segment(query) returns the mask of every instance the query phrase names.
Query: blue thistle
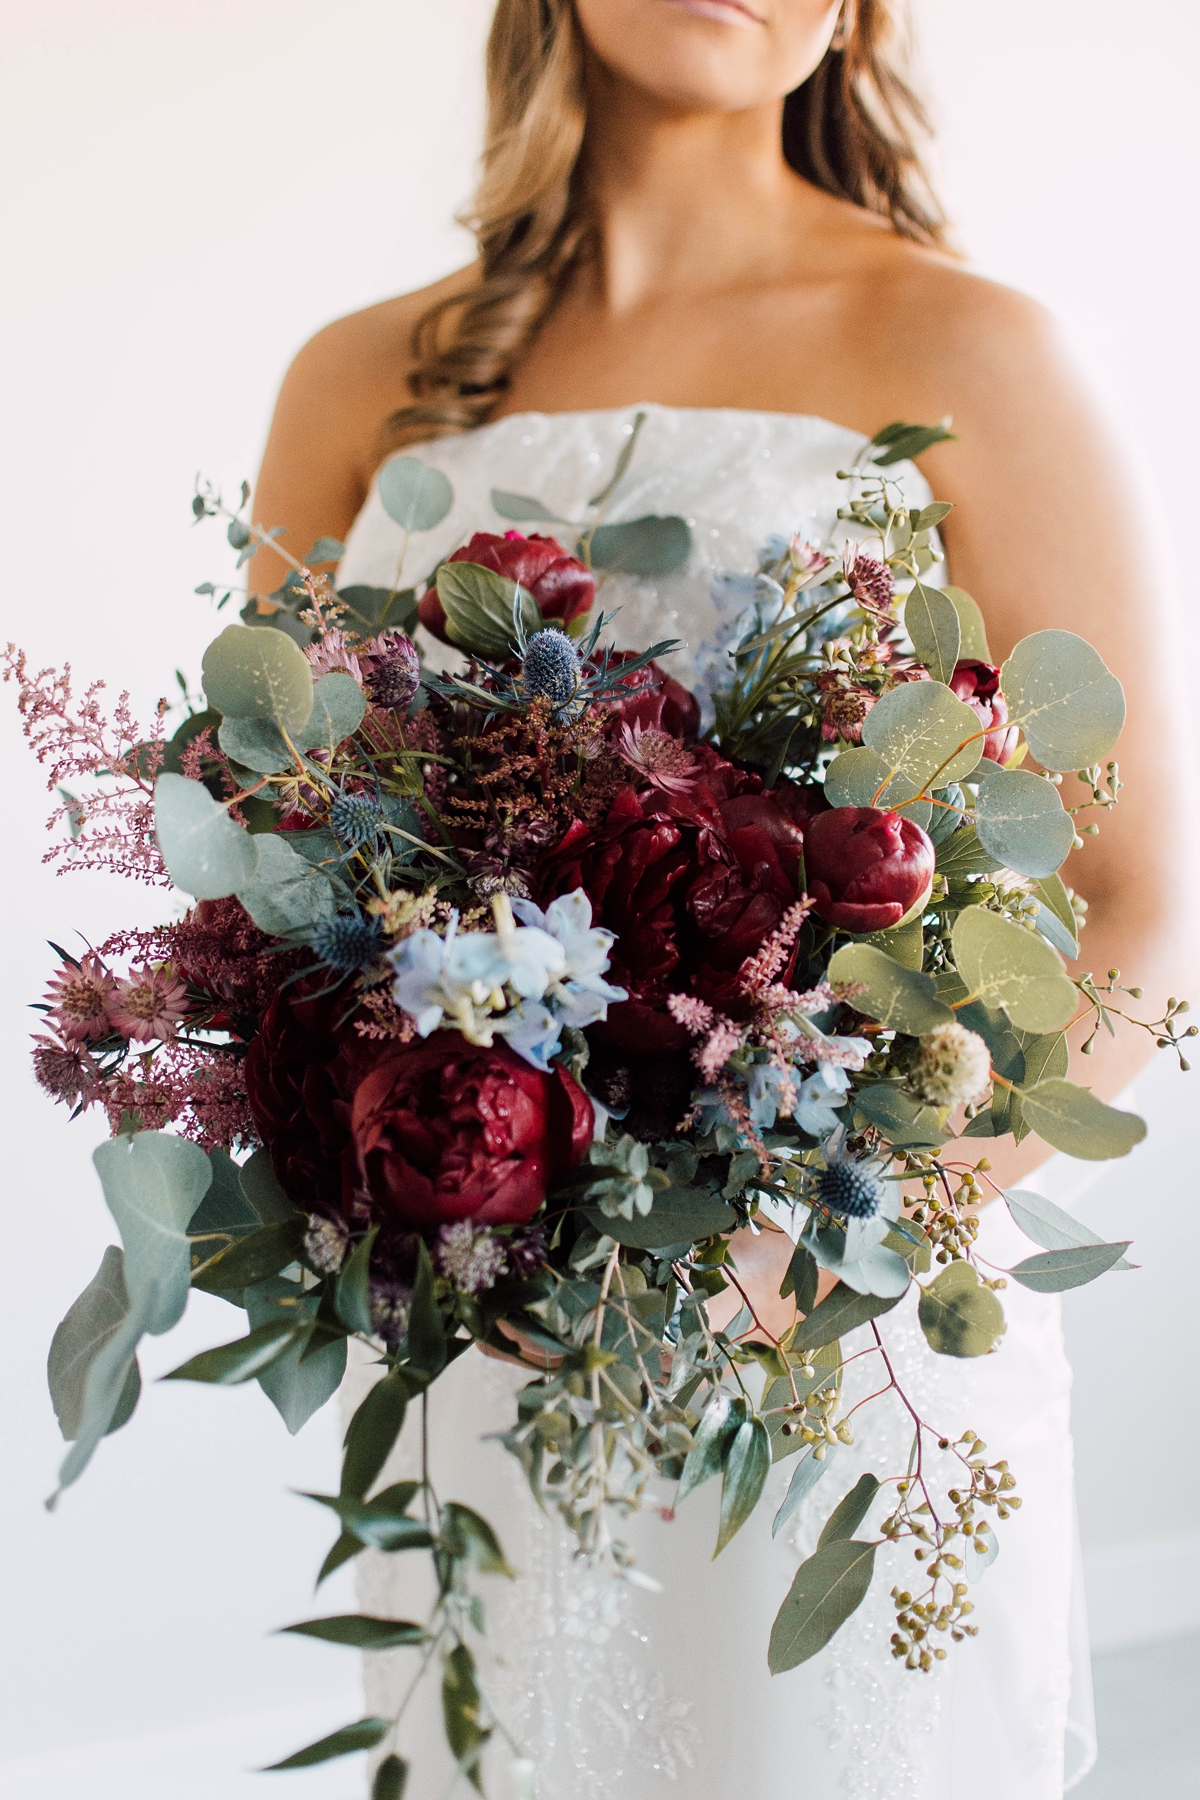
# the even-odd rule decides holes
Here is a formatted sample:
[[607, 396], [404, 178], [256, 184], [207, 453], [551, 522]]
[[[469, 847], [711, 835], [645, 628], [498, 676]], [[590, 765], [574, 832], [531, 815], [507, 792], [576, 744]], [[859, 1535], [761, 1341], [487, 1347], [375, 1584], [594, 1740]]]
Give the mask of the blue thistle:
[[547, 628], [536, 632], [529, 638], [525, 648], [521, 684], [524, 693], [528, 698], [543, 697], [549, 699], [558, 708], [565, 706], [574, 698], [579, 684], [581, 671], [578, 650], [564, 631], [556, 628]]
[[331, 806], [329, 816], [330, 827], [339, 841], [357, 849], [375, 843], [383, 816], [377, 801], [369, 795], [358, 793], [341, 793]]
[[849, 1218], [866, 1219], [877, 1215], [886, 1196], [884, 1185], [863, 1163], [840, 1157], [830, 1160], [828, 1168], [819, 1175], [817, 1194], [819, 1204], [830, 1212]]
[[318, 925], [313, 936], [313, 946], [320, 960], [328, 966], [341, 972], [349, 973], [371, 965], [377, 960], [382, 948], [382, 933], [379, 921], [352, 915], [340, 915]]

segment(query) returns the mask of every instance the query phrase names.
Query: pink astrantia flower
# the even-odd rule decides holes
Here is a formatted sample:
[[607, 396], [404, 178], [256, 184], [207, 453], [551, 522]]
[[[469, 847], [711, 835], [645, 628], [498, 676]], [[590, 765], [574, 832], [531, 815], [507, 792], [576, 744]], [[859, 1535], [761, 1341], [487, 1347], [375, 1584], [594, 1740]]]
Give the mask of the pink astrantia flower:
[[345, 633], [334, 627], [323, 634], [318, 640], [306, 647], [305, 652], [315, 677], [332, 672], [346, 672], [361, 686], [365, 686], [364, 674], [355, 648]]
[[856, 602], [862, 609], [876, 616], [892, 617], [894, 605], [893, 581], [891, 571], [884, 562], [863, 553], [860, 545], [846, 543], [842, 567], [844, 578], [850, 588]]
[[144, 967], [132, 972], [129, 979], [116, 984], [115, 993], [108, 1003], [108, 1016], [114, 1028], [128, 1039], [141, 1042], [170, 1041], [175, 1037], [175, 1026], [186, 1014], [186, 988], [168, 963], [154, 967]]
[[668, 793], [678, 794], [686, 792], [695, 782], [697, 771], [696, 760], [675, 736], [653, 727], [646, 728], [639, 720], [631, 726], [623, 721], [618, 727], [613, 740], [614, 748], [623, 761], [656, 788]]
[[789, 541], [789, 559], [794, 572], [806, 578], [811, 578], [826, 568], [832, 559], [817, 546], [795, 534]]
[[56, 1100], [71, 1105], [82, 1102], [86, 1104], [94, 1097], [99, 1078], [97, 1066], [87, 1051], [78, 1041], [61, 1044], [50, 1038], [38, 1035], [34, 1039], [33, 1061], [35, 1078], [46, 1093]]
[[52, 1020], [61, 1036], [70, 1041], [81, 1042], [94, 1041], [106, 1035], [110, 1027], [108, 1005], [117, 988], [114, 978], [94, 953], [89, 953], [78, 966], [64, 963], [51, 979], [45, 994]]

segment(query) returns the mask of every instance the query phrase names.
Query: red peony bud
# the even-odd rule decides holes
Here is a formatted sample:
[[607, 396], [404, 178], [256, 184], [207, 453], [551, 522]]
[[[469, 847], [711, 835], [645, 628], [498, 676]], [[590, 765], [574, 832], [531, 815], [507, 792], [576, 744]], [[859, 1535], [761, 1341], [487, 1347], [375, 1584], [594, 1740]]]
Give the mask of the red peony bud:
[[820, 814], [806, 826], [804, 846], [807, 888], [819, 915], [838, 929], [856, 933], [870, 933], [898, 925], [925, 903], [931, 890], [935, 864], [935, 849], [925, 832], [911, 820], [878, 809], [842, 807]]
[[949, 685], [958, 698], [975, 710], [984, 726], [991, 727], [984, 742], [983, 757], [999, 764], [1005, 764], [1015, 751], [1019, 737], [1017, 726], [1007, 726], [1008, 710], [1006, 701], [999, 689], [1000, 669], [983, 661], [968, 659], [958, 661]]
[[[501, 536], [477, 532], [467, 545], [454, 552], [448, 561], [478, 564], [520, 584], [532, 596], [545, 620], [559, 620], [563, 624], [589, 611], [594, 601], [595, 579], [591, 571], [553, 538], [535, 534], [527, 538], [514, 530]], [[443, 642], [449, 643], [445, 614], [433, 583], [419, 602], [418, 615], [421, 624]]]

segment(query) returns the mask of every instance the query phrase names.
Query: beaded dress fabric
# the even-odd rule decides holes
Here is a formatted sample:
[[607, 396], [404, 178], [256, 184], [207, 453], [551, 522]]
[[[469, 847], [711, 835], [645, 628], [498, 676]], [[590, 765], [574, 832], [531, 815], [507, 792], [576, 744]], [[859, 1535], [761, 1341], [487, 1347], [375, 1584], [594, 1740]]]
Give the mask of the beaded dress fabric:
[[[1002, 1297], [1009, 1327], [998, 1354], [973, 1363], [932, 1355], [919, 1329], [912, 1295], [879, 1323], [896, 1375], [922, 1419], [954, 1439], [969, 1426], [1011, 1465], [1024, 1506], [996, 1529], [1000, 1555], [971, 1588], [979, 1637], [954, 1647], [929, 1676], [907, 1671], [891, 1657], [892, 1587], [916, 1581], [911, 1545], [882, 1549], [868, 1598], [823, 1652], [794, 1671], [772, 1678], [765, 1659], [771, 1623], [799, 1563], [813, 1551], [823, 1520], [863, 1472], [892, 1476], [907, 1467], [913, 1422], [893, 1393], [855, 1415], [856, 1441], [831, 1454], [828, 1472], [778, 1539], [770, 1525], [795, 1463], [777, 1464], [757, 1512], [714, 1562], [719, 1483], [709, 1482], [666, 1519], [672, 1490], [616, 1528], [660, 1590], [620, 1584], [572, 1559], [573, 1538], [532, 1500], [519, 1465], [492, 1435], [508, 1428], [525, 1371], [470, 1350], [436, 1383], [429, 1400], [430, 1471], [440, 1498], [466, 1502], [494, 1524], [518, 1579], [483, 1578], [489, 1634], [479, 1669], [487, 1698], [519, 1755], [533, 1764], [536, 1800], [959, 1800], [1057, 1800], [1089, 1767], [1095, 1751], [1074, 1516], [1068, 1370], [1057, 1301], [1010, 1284]], [[622, 609], [611, 631], [619, 644], [640, 648], [667, 636], [686, 640], [666, 665], [687, 684], [705, 669], [738, 586], [721, 578], [753, 575], [765, 540], [783, 533], [839, 542], [836, 513], [846, 488], [836, 477], [863, 445], [859, 435], [815, 417], [646, 406], [605, 412], [513, 415], [472, 433], [408, 450], [445, 473], [455, 489], [451, 514], [403, 551], [406, 587], [476, 532], [511, 529], [490, 504], [493, 487], [536, 497], [565, 519], [588, 520], [587, 502], [607, 483], [638, 411], [647, 415], [608, 520], [681, 513], [692, 528], [692, 553], [683, 568], [653, 579], [607, 576], [599, 604]], [[455, 1770], [442, 1740], [437, 1678], [424, 1682], [406, 1712], [398, 1743], [425, 1795], [450, 1795]], [[338, 583], [395, 586], [404, 545], [373, 489], [350, 533]], [[423, 1558], [370, 1553], [359, 1561], [363, 1611], [419, 1619], [432, 1597]], [[416, 1670], [410, 1649], [366, 1658], [367, 1712], [392, 1712]], [[990, 1263], [1008, 1267], [1032, 1249], [1000, 1206], [985, 1211], [977, 1247]], [[887, 1381], [876, 1354], [847, 1364], [846, 1408]], [[419, 1422], [411, 1418], [383, 1479], [400, 1480], [419, 1472]], [[510, 1749], [497, 1740], [484, 1764], [492, 1800], [514, 1796]], [[376, 1375], [365, 1355], [352, 1363], [342, 1399], [351, 1411]], [[910, 506], [932, 498], [918, 471], [900, 469]], [[955, 1484], [949, 1458], [926, 1472], [940, 1492]], [[842, 1342], [846, 1358], [874, 1342], [863, 1329]], [[887, 1509], [884, 1495], [856, 1535], [868, 1536]]]

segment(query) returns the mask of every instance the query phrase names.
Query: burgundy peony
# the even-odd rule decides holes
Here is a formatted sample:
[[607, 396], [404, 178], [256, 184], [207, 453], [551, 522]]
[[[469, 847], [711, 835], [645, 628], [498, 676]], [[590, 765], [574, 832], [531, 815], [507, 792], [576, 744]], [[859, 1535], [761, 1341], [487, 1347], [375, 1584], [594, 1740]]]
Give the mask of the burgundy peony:
[[388, 1049], [359, 1084], [353, 1098], [351, 1125], [359, 1171], [375, 1209], [419, 1231], [464, 1218], [491, 1225], [524, 1223], [533, 1217], [551, 1188], [578, 1164], [593, 1139], [594, 1121], [591, 1104], [574, 1080], [561, 1068], [542, 1074], [501, 1042], [488, 1049], [470, 1044], [455, 1031], [436, 1031], [429, 1039]]
[[935, 865], [935, 849], [925, 832], [911, 820], [874, 808], [841, 807], [829, 810], [811, 821], [805, 836], [805, 862], [808, 891], [820, 916], [839, 929], [856, 933], [868, 933], [896, 926], [925, 901], [930, 891]]
[[363, 1039], [343, 1024], [345, 994], [297, 993], [295, 986], [276, 997], [247, 1056], [246, 1079], [253, 1117], [280, 1180], [292, 1200], [303, 1209], [350, 1223], [381, 1225], [386, 1240], [467, 1217], [491, 1224], [524, 1222], [533, 1216], [549, 1189], [583, 1158], [593, 1132], [592, 1105], [566, 1072], [540, 1073], [504, 1046], [472, 1047], [457, 1032], [437, 1031], [427, 1040], [383, 1045]]
[[[645, 730], [660, 730], [690, 743], [698, 736], [700, 727], [700, 707], [695, 695], [653, 661], [622, 678], [617, 698], [605, 703], [604, 714], [612, 729], [623, 723], [631, 727], [640, 723]], [[617, 651], [610, 654], [609, 667], [634, 659], [634, 651]]]
[[[478, 564], [522, 585], [535, 600], [544, 619], [560, 621], [564, 624], [590, 610], [596, 593], [593, 573], [553, 538], [535, 534], [527, 538], [514, 530], [501, 536], [477, 532], [468, 544], [453, 553], [448, 561]], [[446, 619], [435, 585], [431, 585], [419, 603], [418, 620], [435, 636], [447, 644]]]
[[1017, 748], [1019, 728], [1007, 725], [1009, 715], [1006, 701], [999, 689], [1001, 669], [981, 660], [958, 660], [949, 686], [958, 698], [974, 709], [984, 726], [990, 728], [983, 747], [983, 757], [999, 764], [1005, 764]]

